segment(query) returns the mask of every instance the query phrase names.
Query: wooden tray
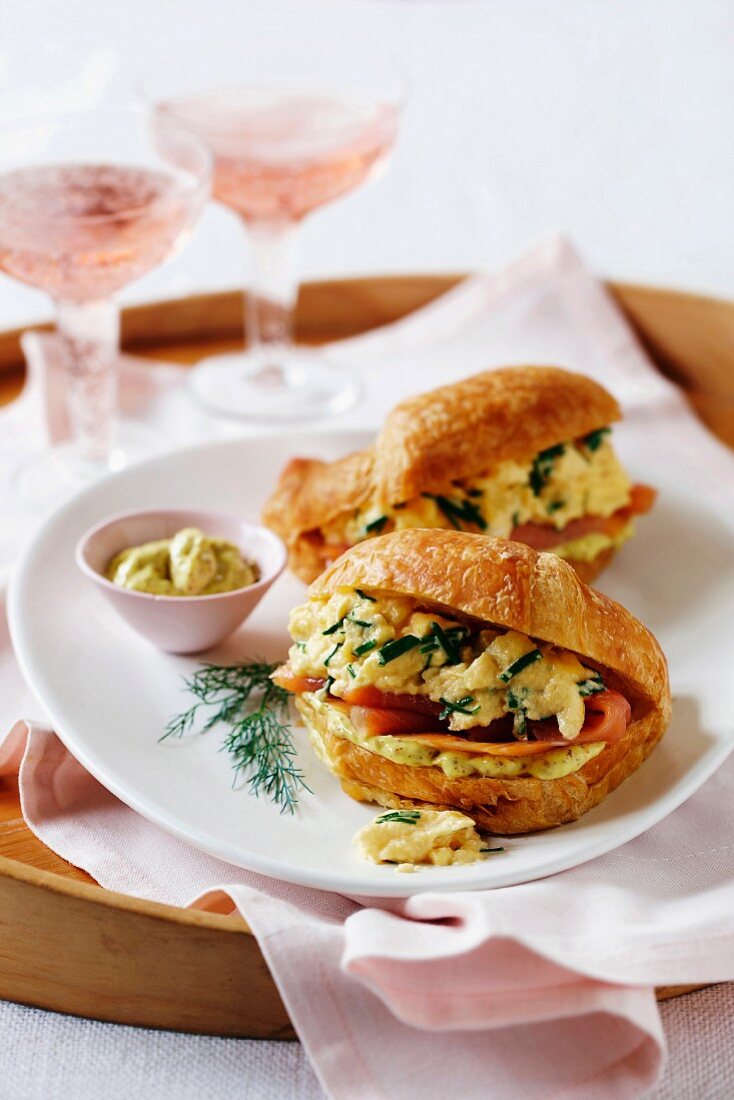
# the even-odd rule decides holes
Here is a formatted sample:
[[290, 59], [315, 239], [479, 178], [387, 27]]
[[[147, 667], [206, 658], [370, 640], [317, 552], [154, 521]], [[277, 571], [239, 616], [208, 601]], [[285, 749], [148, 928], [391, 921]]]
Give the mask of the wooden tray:
[[[0, 998], [107, 1021], [229, 1036], [295, 1038], [290, 1021], [253, 936], [239, 916], [191, 911], [133, 899], [101, 888], [85, 873], [61, 860], [32, 835], [24, 824], [15, 783], [0, 780], [0, 906], [3, 948], [0, 954]], [[696, 409], [720, 437], [734, 447], [734, 304], [671, 291], [612, 284], [610, 288], [661, 369], [685, 387]], [[329, 281], [304, 285], [299, 302], [298, 335], [311, 344], [351, 335], [394, 320], [423, 305], [455, 284], [459, 276], [409, 276]], [[235, 349], [242, 341], [242, 299], [240, 293], [228, 292], [126, 309], [123, 319], [124, 348], [152, 359], [191, 363], [212, 352]], [[0, 404], [17, 395], [24, 379], [18, 331], [0, 334]], [[699, 987], [658, 989], [661, 1000]]]

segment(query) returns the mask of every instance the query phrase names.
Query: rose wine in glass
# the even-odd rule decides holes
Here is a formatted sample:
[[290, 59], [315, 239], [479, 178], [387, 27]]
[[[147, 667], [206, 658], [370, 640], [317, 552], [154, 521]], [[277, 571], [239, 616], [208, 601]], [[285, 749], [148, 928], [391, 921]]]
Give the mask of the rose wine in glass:
[[38, 456], [19, 468], [19, 486], [24, 497], [44, 504], [86, 480], [123, 465], [128, 456], [116, 441], [116, 365], [119, 337], [118, 310], [113, 298], [117, 291], [170, 256], [184, 241], [208, 194], [211, 158], [206, 147], [189, 133], [159, 121], [155, 127], [139, 112], [104, 111], [23, 121], [3, 128], [4, 151], [0, 156], [0, 271], [51, 294], [57, 306], [57, 326], [64, 362], [70, 442]]
[[213, 197], [240, 216], [246, 228], [252, 260], [252, 278], [247, 300], [248, 353], [213, 357], [200, 364], [190, 375], [195, 394], [206, 407], [226, 415], [257, 421], [292, 421], [317, 419], [347, 408], [357, 398], [358, 386], [350, 371], [333, 365], [320, 353], [297, 348], [293, 342], [293, 318], [297, 294], [295, 253], [301, 220], [320, 206], [344, 196], [374, 176], [385, 165], [395, 142], [404, 88], [399, 74], [385, 60], [327, 53], [290, 56], [281, 44], [273, 51], [254, 43], [250, 51], [225, 60], [220, 54], [177, 61], [169, 72], [164, 65], [146, 82], [145, 91], [159, 118], [172, 119], [204, 140], [214, 156]]

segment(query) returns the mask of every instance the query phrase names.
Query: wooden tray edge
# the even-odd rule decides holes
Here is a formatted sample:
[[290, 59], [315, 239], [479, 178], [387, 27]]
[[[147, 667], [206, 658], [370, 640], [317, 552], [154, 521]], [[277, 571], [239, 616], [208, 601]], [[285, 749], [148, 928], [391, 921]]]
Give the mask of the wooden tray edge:
[[0, 856], [0, 876], [24, 883], [30, 886], [91, 902], [124, 912], [132, 912], [156, 920], [172, 921], [184, 925], [213, 930], [251, 934], [248, 924], [239, 916], [181, 907], [156, 902], [117, 892], [95, 884], [82, 882], [20, 862], [6, 856]]

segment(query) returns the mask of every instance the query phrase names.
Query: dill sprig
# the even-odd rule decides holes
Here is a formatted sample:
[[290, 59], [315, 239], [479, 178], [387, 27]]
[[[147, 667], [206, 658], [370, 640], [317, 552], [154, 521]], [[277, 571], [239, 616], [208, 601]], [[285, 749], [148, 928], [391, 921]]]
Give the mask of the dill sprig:
[[235, 772], [234, 783], [244, 779], [255, 796], [265, 795], [285, 812], [294, 813], [299, 789], [310, 790], [295, 761], [296, 750], [292, 737], [289, 716], [289, 693], [269, 678], [279, 665], [250, 660], [246, 663], [230, 666], [206, 664], [184, 679], [184, 687], [197, 700], [192, 706], [169, 721], [161, 740], [192, 732], [201, 720], [198, 732], [204, 734], [220, 724], [229, 728], [221, 748], [229, 754]]

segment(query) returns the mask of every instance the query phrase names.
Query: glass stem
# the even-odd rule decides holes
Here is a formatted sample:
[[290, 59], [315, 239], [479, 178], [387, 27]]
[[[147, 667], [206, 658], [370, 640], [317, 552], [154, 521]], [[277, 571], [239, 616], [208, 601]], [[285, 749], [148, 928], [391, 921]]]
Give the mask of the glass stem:
[[274, 223], [247, 222], [247, 227], [252, 258], [250, 287], [246, 297], [247, 338], [249, 347], [259, 365], [251, 380], [262, 387], [272, 390], [288, 389], [287, 354], [293, 340], [294, 318], [298, 289], [296, 273], [299, 236], [299, 225], [291, 221]]
[[110, 299], [89, 302], [57, 301], [57, 328], [62, 344], [67, 383], [67, 403], [72, 443], [79, 458], [86, 462], [101, 466], [109, 465], [114, 441], [117, 399], [117, 362], [119, 343], [119, 313], [116, 304]]

